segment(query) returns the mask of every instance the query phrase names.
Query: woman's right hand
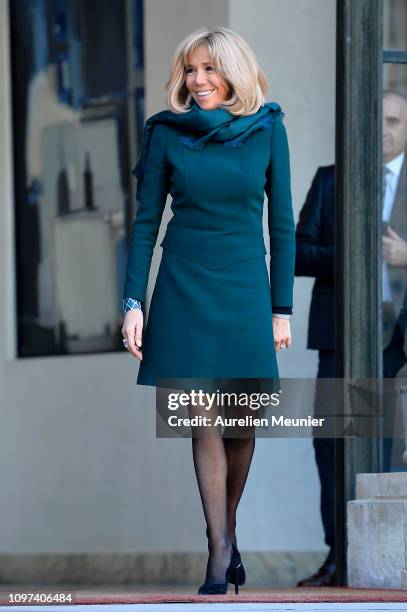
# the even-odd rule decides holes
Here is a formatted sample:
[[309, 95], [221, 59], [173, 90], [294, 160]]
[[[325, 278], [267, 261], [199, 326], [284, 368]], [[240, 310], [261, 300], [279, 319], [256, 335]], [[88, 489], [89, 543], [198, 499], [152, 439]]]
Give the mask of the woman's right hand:
[[141, 350], [142, 344], [143, 318], [143, 313], [140, 307], [134, 310], [130, 310], [126, 312], [121, 332], [122, 332], [123, 338], [127, 339], [128, 343], [127, 350], [142, 361], [143, 357]]

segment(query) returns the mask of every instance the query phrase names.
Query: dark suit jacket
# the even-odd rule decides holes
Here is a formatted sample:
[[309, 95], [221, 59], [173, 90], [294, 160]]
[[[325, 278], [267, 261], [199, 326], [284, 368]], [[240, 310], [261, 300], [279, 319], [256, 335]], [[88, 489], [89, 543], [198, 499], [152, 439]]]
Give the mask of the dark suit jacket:
[[[407, 164], [406, 157], [401, 168], [398, 184], [389, 225], [400, 235], [403, 240], [407, 241]], [[388, 266], [389, 278], [391, 288], [392, 300], [394, 306], [395, 316], [399, 313], [402, 305], [407, 284], [407, 268], [404, 266]]]
[[383, 376], [386, 378], [393, 378], [405, 364], [407, 361], [407, 357], [404, 351], [404, 340], [407, 327], [407, 291], [406, 291], [403, 304], [393, 333], [390, 342], [383, 352]]
[[315, 176], [300, 215], [296, 231], [296, 254], [295, 275], [300, 276], [306, 276], [315, 277], [309, 316], [308, 341], [307, 345], [308, 349], [327, 350], [334, 350], [334, 165], [320, 167]]
[[[391, 292], [392, 296], [393, 312], [384, 317], [383, 324], [383, 344], [385, 348], [383, 352], [383, 377], [392, 379], [405, 364], [407, 360], [404, 350], [404, 341], [407, 325], [407, 270], [405, 266], [389, 266], [388, 269]], [[407, 242], [407, 162], [405, 157], [401, 170], [389, 225]]]
[[[334, 165], [319, 168], [314, 178], [301, 212], [296, 232], [296, 261], [295, 274], [299, 276], [308, 276], [315, 277], [309, 318], [308, 341], [308, 348], [320, 350], [334, 350]], [[384, 352], [384, 377], [393, 377], [406, 361], [403, 349], [404, 337], [407, 326], [407, 285], [406, 268], [389, 266], [389, 276], [395, 313], [399, 310], [404, 297], [403, 307], [400, 312], [397, 326], [395, 326], [396, 314], [389, 326], [383, 321], [384, 334], [386, 335], [386, 327], [390, 327], [391, 342]], [[403, 239], [407, 241], [407, 163], [405, 159], [401, 170], [390, 221], [390, 225]], [[384, 344], [387, 345], [390, 337], [384, 337]]]

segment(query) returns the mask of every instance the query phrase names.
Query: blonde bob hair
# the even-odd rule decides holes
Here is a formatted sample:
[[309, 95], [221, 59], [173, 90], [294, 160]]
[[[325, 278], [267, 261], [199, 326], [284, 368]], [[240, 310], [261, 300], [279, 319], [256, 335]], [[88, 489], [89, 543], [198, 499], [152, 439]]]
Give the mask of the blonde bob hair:
[[167, 98], [167, 103], [170, 110], [176, 113], [187, 112], [191, 107], [191, 97], [186, 86], [186, 69], [189, 56], [203, 45], [207, 47], [211, 60], [221, 80], [229, 89], [230, 97], [218, 106], [236, 115], [250, 115], [256, 113], [265, 102], [265, 96], [268, 86], [265, 74], [259, 65], [252, 50], [243, 38], [231, 30], [224, 27], [201, 28], [188, 36], [180, 43], [171, 60], [169, 80], [166, 84]]

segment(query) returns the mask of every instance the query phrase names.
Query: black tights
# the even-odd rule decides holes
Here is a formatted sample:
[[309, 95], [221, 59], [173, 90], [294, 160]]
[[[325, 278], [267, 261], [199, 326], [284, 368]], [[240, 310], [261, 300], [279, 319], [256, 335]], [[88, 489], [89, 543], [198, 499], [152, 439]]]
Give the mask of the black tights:
[[[236, 511], [243, 492], [249, 471], [255, 445], [254, 429], [250, 428], [244, 432], [250, 437], [233, 437], [233, 431], [227, 431], [227, 437], [222, 435], [220, 427], [202, 428], [192, 428], [192, 446], [194, 465], [207, 528], [208, 545], [209, 555], [205, 582], [224, 582], [226, 570], [229, 564], [231, 555], [231, 543], [236, 543]], [[202, 414], [210, 415], [214, 421], [220, 411], [213, 408], [208, 412], [201, 408], [190, 408], [191, 416]], [[232, 410], [233, 416], [238, 416], [237, 411]], [[238, 435], [243, 436], [240, 429]]]

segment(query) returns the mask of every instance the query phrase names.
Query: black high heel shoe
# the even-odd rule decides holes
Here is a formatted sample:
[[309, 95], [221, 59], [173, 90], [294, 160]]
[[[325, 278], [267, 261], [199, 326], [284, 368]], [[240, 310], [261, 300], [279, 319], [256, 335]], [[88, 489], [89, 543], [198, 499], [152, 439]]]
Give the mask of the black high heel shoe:
[[242, 562], [240, 554], [236, 546], [232, 542], [232, 546], [234, 546], [236, 551], [235, 556], [236, 554], [236, 559], [241, 563], [236, 566], [229, 577], [229, 583], [235, 584], [235, 591], [237, 595], [238, 589], [236, 590], [237, 586], [241, 586], [245, 584], [246, 578], [245, 570]]
[[[242, 562], [240, 553], [238, 550], [236, 545], [232, 542], [232, 547], [234, 547], [235, 551], [236, 559], [238, 558], [240, 562], [240, 566], [237, 570], [237, 585], [240, 586], [244, 585], [246, 580], [246, 576], [244, 567]], [[234, 575], [232, 571], [232, 576], [230, 580], [229, 579], [229, 583], [234, 584]], [[208, 528], [206, 528], [206, 536], [208, 539]], [[236, 589], [235, 587], [235, 592], [237, 593]], [[233, 576], [233, 581], [232, 579]]]
[[244, 584], [241, 581], [242, 577], [241, 570], [243, 566], [241, 562], [240, 555], [237, 550], [236, 546], [232, 543], [231, 561], [226, 571], [226, 581], [222, 583], [214, 583], [206, 582], [199, 588], [198, 593], [200, 595], [212, 595], [227, 594], [228, 584], [231, 583], [235, 585], [235, 593], [238, 594], [239, 588], [239, 584]]

